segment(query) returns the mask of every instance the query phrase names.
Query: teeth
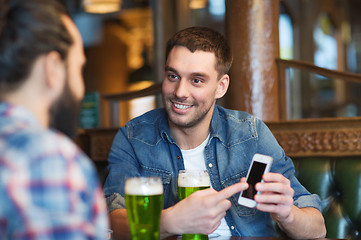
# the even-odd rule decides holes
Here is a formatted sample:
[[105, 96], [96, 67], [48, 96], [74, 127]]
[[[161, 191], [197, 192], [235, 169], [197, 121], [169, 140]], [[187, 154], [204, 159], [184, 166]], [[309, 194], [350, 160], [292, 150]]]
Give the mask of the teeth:
[[183, 105], [174, 103], [174, 106], [179, 109], [186, 109], [191, 107], [192, 106]]

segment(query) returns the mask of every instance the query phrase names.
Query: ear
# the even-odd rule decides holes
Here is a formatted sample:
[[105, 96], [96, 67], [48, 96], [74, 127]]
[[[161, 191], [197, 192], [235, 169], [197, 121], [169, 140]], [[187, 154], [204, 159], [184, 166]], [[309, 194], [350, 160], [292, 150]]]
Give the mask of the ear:
[[65, 64], [61, 57], [59, 53], [55, 51], [52, 51], [45, 56], [44, 63], [44, 82], [48, 92], [50, 94], [55, 98], [62, 92], [65, 84], [66, 75], [66, 71]]
[[222, 98], [224, 96], [228, 89], [229, 83], [229, 76], [228, 74], [224, 74], [218, 82], [218, 84], [216, 92], [216, 99]]

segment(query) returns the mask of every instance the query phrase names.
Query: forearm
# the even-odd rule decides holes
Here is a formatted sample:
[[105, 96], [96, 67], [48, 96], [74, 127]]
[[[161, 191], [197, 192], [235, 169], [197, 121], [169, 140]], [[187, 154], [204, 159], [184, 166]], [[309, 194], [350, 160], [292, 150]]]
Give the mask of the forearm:
[[163, 210], [162, 211], [160, 223], [160, 239], [162, 239], [166, 238], [170, 236], [176, 235], [173, 225], [174, 219], [172, 216], [172, 208], [174, 207], [170, 207], [170, 208]]
[[317, 209], [313, 208], [299, 208], [293, 205], [291, 213], [289, 217], [283, 221], [277, 221], [281, 229], [290, 237], [296, 239], [305, 239], [324, 238], [326, 234], [326, 230], [323, 217], [321, 213]]
[[109, 213], [110, 224], [113, 231], [113, 239], [130, 239], [130, 233], [128, 219], [126, 211], [126, 209], [117, 209]]

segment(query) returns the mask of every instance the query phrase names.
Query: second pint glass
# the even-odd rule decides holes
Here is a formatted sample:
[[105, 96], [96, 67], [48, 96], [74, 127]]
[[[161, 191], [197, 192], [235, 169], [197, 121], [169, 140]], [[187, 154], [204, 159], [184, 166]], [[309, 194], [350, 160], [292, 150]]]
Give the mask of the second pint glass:
[[[178, 196], [180, 200], [182, 200], [198, 190], [202, 190], [208, 188], [210, 188], [210, 180], [209, 175], [207, 170], [180, 170], [178, 176]], [[183, 234], [182, 236], [182, 240], [207, 240], [208, 236], [207, 235], [199, 234]]]
[[160, 218], [163, 205], [163, 187], [161, 179], [157, 177], [136, 177], [127, 179], [125, 185], [125, 200], [129, 223], [132, 240], [160, 240]]

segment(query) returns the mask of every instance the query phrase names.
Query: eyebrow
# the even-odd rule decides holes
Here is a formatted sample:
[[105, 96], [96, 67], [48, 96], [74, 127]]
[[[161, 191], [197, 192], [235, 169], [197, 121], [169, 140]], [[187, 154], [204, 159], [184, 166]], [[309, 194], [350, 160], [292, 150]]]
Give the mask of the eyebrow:
[[[200, 72], [195, 72], [190, 74], [192, 75], [190, 76], [198, 76], [202, 77], [209, 78], [208, 74], [207, 74]], [[165, 66], [165, 71], [169, 71], [173, 72], [178, 75], [179, 75], [178, 71], [172, 67], [168, 66]]]
[[178, 76], [178, 74], [177, 70], [169, 66], [165, 66], [165, 71], [171, 71], [177, 74]]
[[208, 78], [208, 74], [203, 73], [199, 72], [196, 72], [191, 74], [193, 76], [198, 76]]

